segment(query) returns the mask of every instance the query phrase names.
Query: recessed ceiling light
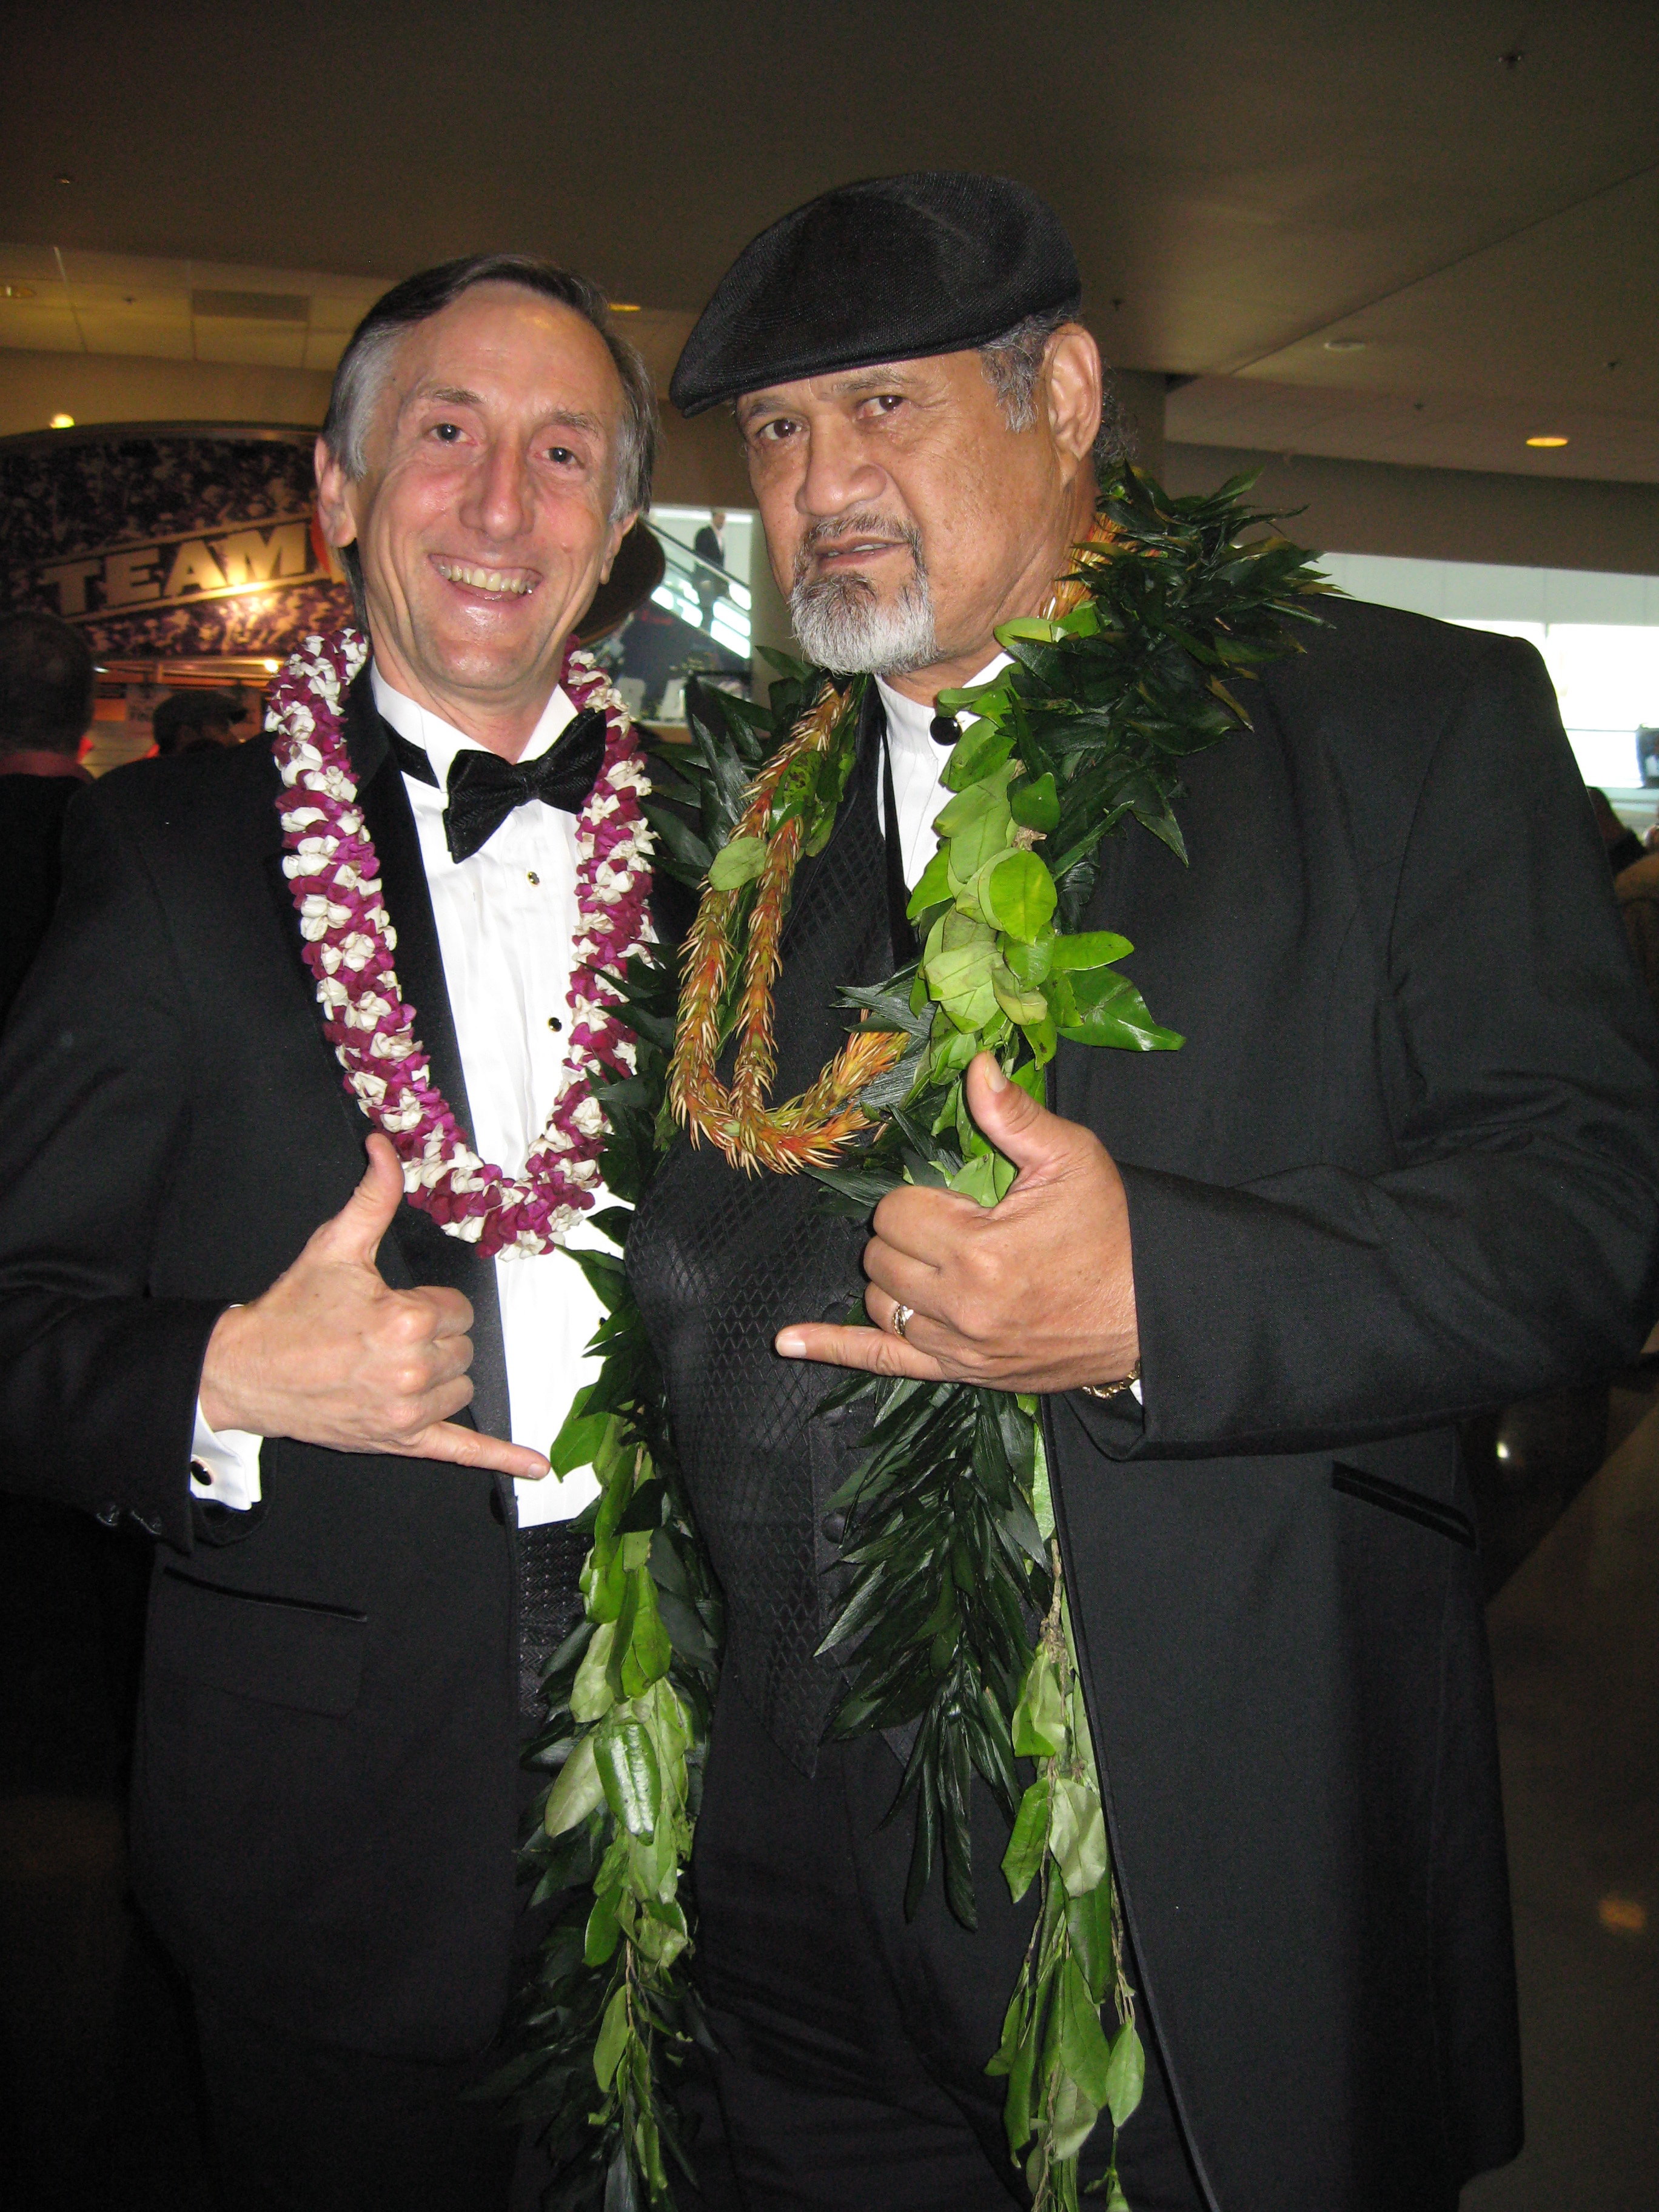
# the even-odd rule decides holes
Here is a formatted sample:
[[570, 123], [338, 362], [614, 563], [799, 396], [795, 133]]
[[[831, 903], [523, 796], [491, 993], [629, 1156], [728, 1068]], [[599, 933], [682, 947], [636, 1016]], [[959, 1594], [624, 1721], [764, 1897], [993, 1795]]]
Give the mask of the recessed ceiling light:
[[1525, 443], [1531, 448], [1564, 448], [1569, 442], [1567, 436], [1553, 434], [1540, 434], [1528, 437]]
[[1361, 338], [1349, 337], [1327, 339], [1324, 343], [1324, 349], [1334, 353], [1346, 353], [1364, 349], [1367, 342]]
[[1597, 1917], [1602, 1928], [1611, 1933], [1640, 1935], [1645, 1932], [1648, 1923], [1647, 1909], [1639, 1899], [1610, 1893], [1598, 1899]]
[[50, 426], [55, 429], [65, 429], [75, 426], [75, 419], [72, 415], [65, 412], [58, 412], [51, 416]]

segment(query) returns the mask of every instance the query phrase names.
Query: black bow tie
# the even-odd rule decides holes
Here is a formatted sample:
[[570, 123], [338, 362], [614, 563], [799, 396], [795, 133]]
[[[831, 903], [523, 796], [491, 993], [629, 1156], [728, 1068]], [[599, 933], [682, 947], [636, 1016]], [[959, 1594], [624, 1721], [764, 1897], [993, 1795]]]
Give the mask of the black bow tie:
[[[592, 707], [575, 715], [547, 752], [529, 762], [511, 763], [494, 753], [466, 748], [455, 753], [449, 771], [443, 826], [450, 856], [459, 864], [479, 850], [513, 811], [533, 799], [577, 814], [592, 791], [604, 759], [606, 729], [603, 711]], [[402, 770], [435, 787], [438, 780], [425, 751], [386, 723], [387, 737]]]

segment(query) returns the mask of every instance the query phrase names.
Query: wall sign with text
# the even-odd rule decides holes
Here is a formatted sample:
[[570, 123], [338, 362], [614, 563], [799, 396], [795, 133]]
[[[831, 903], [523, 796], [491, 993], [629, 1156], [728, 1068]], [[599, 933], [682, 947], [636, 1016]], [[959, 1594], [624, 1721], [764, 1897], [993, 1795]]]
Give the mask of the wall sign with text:
[[307, 634], [350, 619], [351, 598], [313, 521], [312, 431], [145, 424], [79, 429], [0, 440], [0, 605], [44, 607], [84, 629], [95, 653], [104, 658], [283, 655]]

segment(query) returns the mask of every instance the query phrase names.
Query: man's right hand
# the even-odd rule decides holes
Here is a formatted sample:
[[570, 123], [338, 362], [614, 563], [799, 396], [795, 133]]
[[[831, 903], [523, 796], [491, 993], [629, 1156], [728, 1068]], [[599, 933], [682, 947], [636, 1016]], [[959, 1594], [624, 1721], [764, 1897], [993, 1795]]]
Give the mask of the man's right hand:
[[446, 1460], [532, 1480], [546, 1475], [549, 1462], [532, 1449], [456, 1425], [450, 1418], [471, 1401], [471, 1307], [459, 1292], [435, 1286], [400, 1292], [388, 1287], [376, 1268], [377, 1250], [403, 1196], [402, 1171], [391, 1140], [378, 1131], [368, 1139], [368, 1172], [343, 1209], [315, 1231], [295, 1261], [261, 1297], [222, 1315], [210, 1339], [200, 1386], [200, 1409], [211, 1428], [291, 1438], [337, 1449]]

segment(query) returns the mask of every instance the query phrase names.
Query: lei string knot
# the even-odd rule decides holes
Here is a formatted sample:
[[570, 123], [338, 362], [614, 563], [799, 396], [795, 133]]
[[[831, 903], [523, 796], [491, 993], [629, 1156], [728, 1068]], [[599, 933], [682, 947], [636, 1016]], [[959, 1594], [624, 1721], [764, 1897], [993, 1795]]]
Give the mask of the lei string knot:
[[576, 823], [578, 919], [569, 986], [568, 1054], [549, 1120], [516, 1177], [471, 1151], [432, 1074], [392, 963], [397, 937], [384, 902], [379, 860], [365, 823], [341, 718], [341, 700], [369, 658], [368, 640], [351, 628], [307, 639], [274, 684], [266, 722], [283, 785], [277, 805], [305, 960], [313, 976], [325, 1029], [361, 1111], [392, 1141], [403, 1166], [405, 1196], [450, 1235], [475, 1244], [483, 1255], [539, 1254], [562, 1245], [580, 1213], [592, 1206], [607, 1126], [593, 1085], [634, 1071], [634, 1034], [618, 1017], [619, 980], [629, 960], [654, 941], [647, 908], [653, 838], [641, 804], [651, 784], [625, 706], [593, 662], [574, 646], [568, 648], [560, 681], [580, 712], [592, 708], [605, 716], [605, 747], [599, 774]]

